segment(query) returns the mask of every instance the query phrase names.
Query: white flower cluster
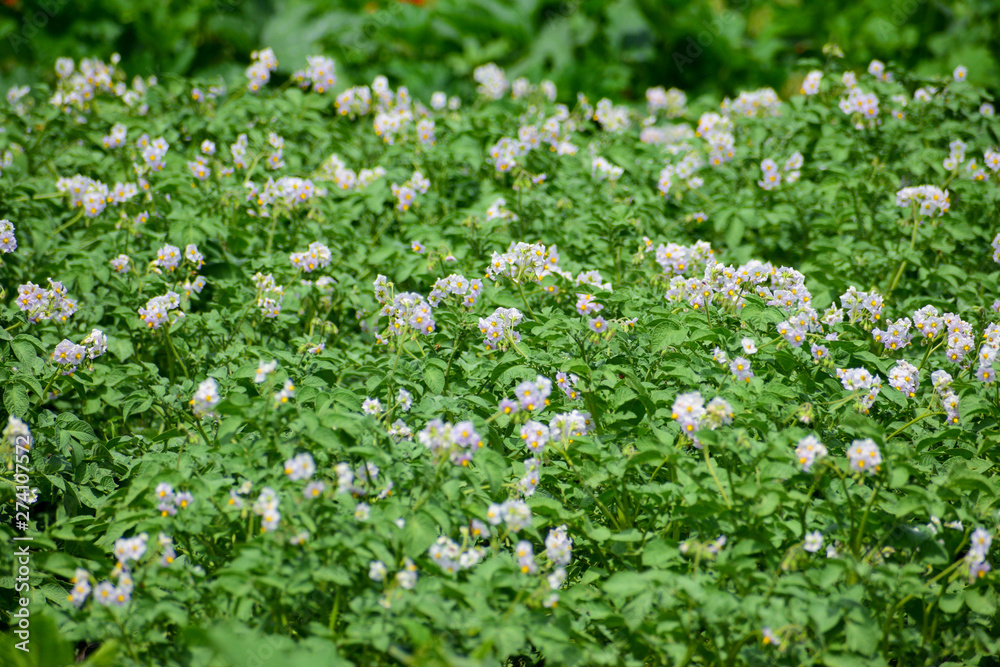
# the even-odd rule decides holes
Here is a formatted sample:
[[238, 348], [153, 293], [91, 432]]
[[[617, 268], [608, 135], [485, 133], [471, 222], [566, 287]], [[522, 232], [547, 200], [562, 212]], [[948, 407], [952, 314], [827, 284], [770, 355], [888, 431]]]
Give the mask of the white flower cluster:
[[735, 100], [731, 101], [727, 98], [721, 103], [721, 109], [725, 112], [746, 117], [752, 117], [775, 116], [780, 114], [780, 101], [775, 91], [771, 88], [763, 88], [753, 91], [741, 91]]
[[896, 389], [909, 398], [914, 398], [919, 387], [919, 371], [916, 366], [904, 360], [899, 360], [896, 364], [890, 371], [888, 377], [890, 386]]
[[696, 391], [678, 395], [673, 404], [671, 418], [678, 422], [684, 434], [692, 438], [695, 447], [701, 448], [696, 435], [699, 430], [715, 430], [720, 426], [730, 424], [734, 416], [733, 409], [729, 403], [721, 397], [715, 397], [706, 406], [700, 392]]
[[437, 91], [432, 94], [430, 105], [436, 111], [441, 111], [445, 109], [453, 110], [458, 110], [461, 105], [461, 101], [458, 97], [454, 96], [449, 99], [445, 93], [441, 91]]
[[674, 154], [688, 149], [687, 144], [688, 140], [695, 138], [694, 130], [686, 122], [664, 127], [650, 125], [643, 128], [640, 133], [640, 141], [647, 144], [662, 145], [668, 153]]
[[348, 191], [358, 189], [363, 189], [372, 184], [376, 180], [385, 176], [385, 169], [378, 165], [372, 169], [362, 168], [358, 173], [347, 167], [337, 154], [333, 154], [323, 163], [321, 180], [332, 180], [341, 190]]
[[108, 135], [102, 137], [102, 143], [107, 148], [117, 148], [125, 144], [127, 133], [127, 127], [121, 123], [115, 123], [112, 127]]
[[477, 89], [478, 93], [492, 100], [498, 100], [502, 98], [510, 87], [504, 71], [494, 63], [490, 63], [477, 67], [474, 71], [473, 75], [474, 79], [479, 85]]
[[862, 440], [854, 440], [847, 451], [850, 469], [855, 472], [863, 472], [873, 475], [880, 470], [881, 463], [883, 461], [880, 450], [876, 443], [870, 439], [864, 439]]
[[613, 164], [603, 157], [597, 156], [593, 158], [591, 172], [593, 178], [598, 181], [609, 180], [607, 181], [615, 182], [619, 180], [624, 172], [623, 168]]
[[398, 105], [392, 108], [378, 111], [373, 121], [373, 128], [377, 136], [381, 137], [386, 144], [393, 145], [398, 135], [412, 124], [413, 118], [412, 110], [408, 107]]
[[271, 487], [264, 487], [252, 507], [255, 514], [261, 517], [261, 532], [268, 532], [276, 530], [281, 520], [281, 515], [278, 509], [280, 500], [276, 492]]
[[513, 82], [511, 90], [511, 95], [513, 99], [522, 99], [540, 90], [543, 96], [550, 102], [554, 102], [556, 97], [557, 92], [555, 84], [549, 80], [542, 80], [538, 86], [533, 85], [526, 77], [520, 77]]
[[436, 142], [436, 138], [435, 131], [436, 127], [434, 121], [425, 117], [419, 121], [417, 125], [417, 135], [420, 142], [426, 146], [433, 146]]
[[461, 570], [470, 569], [480, 562], [486, 556], [486, 550], [479, 546], [473, 546], [463, 551], [462, 547], [446, 536], [440, 536], [428, 551], [430, 557], [443, 571], [449, 574], [454, 574]]
[[906, 187], [899, 190], [896, 197], [897, 206], [904, 208], [916, 203], [920, 214], [926, 216], [943, 216], [950, 208], [949, 192], [932, 185], [921, 185], [923, 186]]
[[[857, 291], [855, 287], [851, 286], [839, 297], [842, 307], [846, 312], [850, 322], [869, 322], [874, 323], [880, 320], [884, 304], [883, 296], [875, 292]], [[844, 313], [840, 311], [839, 318], [835, 317], [834, 320], [842, 320]]]
[[508, 203], [504, 197], [499, 197], [494, 202], [487, 210], [487, 220], [507, 220], [516, 221], [519, 219], [516, 214], [504, 208]]
[[[155, 75], [145, 79], [137, 76], [133, 78], [131, 90], [124, 81], [125, 74], [116, 67], [120, 59], [118, 54], [113, 54], [109, 64], [97, 59], [82, 59], [78, 67], [72, 58], [58, 58], [54, 67], [58, 77], [57, 88], [48, 103], [66, 113], [86, 111], [90, 111], [90, 104], [99, 92], [119, 98], [128, 107], [135, 107], [149, 88], [158, 85]], [[139, 106], [139, 115], [146, 115], [146, 104]]]
[[684, 114], [687, 100], [685, 93], [677, 88], [672, 88], [665, 90], [662, 86], [647, 89], [645, 95], [647, 102], [647, 109], [650, 114], [654, 115], [662, 110], [667, 118], [676, 118]]
[[414, 171], [410, 179], [401, 185], [394, 183], [390, 184], [392, 193], [397, 199], [397, 210], [403, 211], [407, 211], [415, 202], [417, 194], [425, 194], [428, 190], [430, 186], [429, 180], [424, 177], [420, 171]]
[[368, 113], [371, 107], [371, 91], [368, 86], [355, 86], [347, 89], [336, 98], [335, 105], [340, 115], [354, 117], [365, 115]]
[[512, 242], [504, 254], [493, 252], [490, 263], [485, 274], [492, 280], [496, 281], [503, 277], [507, 277], [517, 284], [524, 282], [540, 282], [542, 278], [552, 273], [556, 273], [570, 280], [572, 275], [561, 270], [558, 266], [559, 256], [556, 246], [547, 247], [540, 243], [531, 244], [523, 242]]
[[[180, 296], [175, 292], [169, 290], [166, 294], [154, 297], [148, 300], [146, 306], [138, 309], [139, 318], [151, 329], [157, 329], [163, 324], [169, 320], [169, 312], [179, 308], [180, 304]], [[185, 316], [183, 311], [178, 310], [175, 320]], [[174, 323], [170, 321], [170, 326]]]
[[813, 70], [807, 74], [800, 88], [800, 93], [807, 96], [812, 96], [817, 94], [820, 89], [820, 83], [823, 76], [823, 72], [818, 70]]
[[513, 329], [523, 320], [523, 315], [518, 309], [498, 307], [488, 318], [479, 318], [478, 326], [484, 337], [483, 343], [487, 350], [501, 349], [505, 351], [510, 343], [517, 344], [521, 339], [520, 333]]
[[597, 103], [593, 117], [596, 122], [599, 123], [604, 131], [614, 133], [619, 133], [630, 126], [629, 109], [625, 105], [615, 107], [610, 99], [604, 98]]
[[428, 301], [433, 307], [437, 307], [441, 301], [451, 294], [462, 297], [462, 305], [470, 308], [475, 305], [482, 293], [483, 285], [482, 280], [477, 278], [470, 280], [459, 274], [451, 274], [445, 278], [441, 278], [436, 281], [432, 290], [428, 296]]
[[729, 118], [713, 112], [706, 112], [700, 117], [696, 132], [696, 136], [703, 138], [709, 146], [709, 162], [713, 167], [717, 167], [732, 160], [735, 155], [735, 138], [732, 133], [733, 125]]
[[970, 547], [965, 559], [966, 562], [969, 566], [969, 578], [970, 582], [974, 582], [979, 578], [984, 577], [992, 568], [987, 558], [993, 539], [992, 534], [982, 527], [977, 527], [970, 537]]
[[843, 369], [837, 368], [837, 376], [845, 390], [861, 394], [859, 400], [861, 411], [867, 412], [880, 392], [882, 385], [881, 380], [877, 374], [873, 374], [866, 369], [862, 368]]
[[244, 169], [250, 165], [247, 159], [248, 138], [246, 134], [239, 134], [236, 141], [230, 145], [230, 152], [233, 158], [235, 168]]
[[199, 418], [215, 416], [213, 412], [214, 407], [220, 402], [221, 398], [219, 394], [217, 381], [210, 377], [200, 383], [196, 392], [190, 402], [193, 413]]
[[319, 242], [312, 242], [307, 251], [292, 253], [290, 256], [290, 261], [293, 266], [309, 273], [318, 268], [324, 268], [328, 266], [332, 259], [332, 255], [328, 247]]
[[826, 457], [828, 453], [827, 448], [814, 435], [809, 435], [799, 440], [796, 447], [795, 454], [799, 463], [804, 471], [808, 472], [813, 464], [817, 461]]
[[251, 53], [252, 64], [246, 69], [246, 76], [248, 80], [248, 88], [250, 92], [258, 92], [270, 79], [270, 74], [278, 68], [278, 62], [272, 49], [267, 48], [260, 51], [255, 51]]
[[337, 80], [335, 73], [335, 64], [333, 60], [321, 55], [307, 56], [308, 67], [304, 70], [299, 70], [293, 74], [293, 78], [303, 90], [307, 90], [311, 87], [316, 93], [323, 93], [333, 88]]
[[8, 150], [0, 154], [0, 175], [2, 177], [3, 169], [9, 167], [13, 164], [13, 153]]
[[931, 381], [936, 395], [946, 413], [946, 422], [956, 425], [959, 421], [959, 412], [960, 400], [957, 394], [953, 391], [952, 386], [953, 379], [951, 375], [943, 370], [937, 370], [931, 373]]
[[315, 472], [316, 468], [313, 457], [307, 452], [303, 452], [287, 460], [284, 465], [284, 473], [288, 476], [291, 481], [309, 480]]
[[[268, 218], [270, 214], [266, 207], [277, 201], [280, 201], [293, 208], [306, 202], [314, 197], [323, 196], [327, 193], [323, 188], [316, 188], [311, 180], [297, 177], [286, 176], [275, 180], [269, 178], [261, 190], [252, 180], [246, 184], [247, 192], [246, 198], [260, 207], [259, 216]], [[254, 211], [250, 211], [250, 215], [254, 215]]]
[[[943, 167], [949, 171], [957, 171], [964, 162], [967, 176], [970, 180], [984, 182], [989, 180], [989, 175], [984, 167], [979, 164], [974, 157], [966, 161], [966, 155], [967, 143], [956, 139], [949, 144], [950, 151], [949, 157], [944, 160]], [[1000, 154], [986, 149], [984, 153], [985, 166], [994, 171], [1000, 170]]]
[[[548, 118], [540, 117], [538, 123], [519, 126], [517, 138], [503, 137], [490, 147], [488, 151], [497, 172], [504, 173], [510, 172], [518, 163], [518, 159], [524, 157], [543, 144], [547, 145], [559, 156], [569, 156], [577, 154], [578, 148], [568, 140], [576, 125], [569, 117], [569, 111], [564, 105], [556, 104], [556, 114]], [[535, 176], [532, 181], [540, 182], [544, 176]]]
[[839, 106], [843, 113], [850, 116], [856, 114], [860, 114], [862, 118], [869, 119], [873, 119], [877, 117], [879, 112], [879, 100], [875, 93], [866, 93], [859, 87], [856, 86], [849, 89], [848, 96], [840, 99]]
[[[762, 179], [757, 183], [761, 188], [767, 191], [774, 189], [780, 185], [782, 181], [782, 174], [779, 172], [777, 164], [773, 159], [768, 158], [763, 161], [760, 166], [762, 173]], [[784, 168], [784, 178], [787, 183], [794, 183], [800, 178], [800, 169], [803, 163], [803, 157], [801, 153], [797, 151], [786, 161]]]
[[57, 191], [70, 194], [70, 206], [74, 208], [82, 207], [85, 216], [91, 218], [98, 216], [110, 204], [118, 205], [129, 201], [139, 193], [137, 185], [133, 183], [115, 183], [111, 189], [105, 184], [80, 175], [68, 178], [59, 178], [56, 183]]
[[[433, 308], [419, 293], [401, 293], [394, 296], [390, 303], [387, 278], [380, 274], [374, 283], [376, 297], [383, 306], [379, 314], [389, 317], [389, 332], [397, 336], [402, 336], [412, 331], [416, 331], [427, 336], [436, 330], [436, 323], [433, 316]], [[385, 344], [389, 341], [380, 334], [376, 336], [379, 343]]]
[[284, 293], [284, 287], [277, 284], [271, 274], [263, 274], [259, 272], [252, 277], [257, 291], [257, 305], [261, 310], [264, 317], [271, 318], [276, 318], [280, 314]]
[[27, 318], [30, 323], [53, 320], [62, 323], [66, 322], [78, 309], [78, 302], [74, 299], [67, 297], [67, 290], [61, 281], [53, 281], [50, 277], [48, 280], [50, 288], [46, 290], [31, 282], [18, 286], [17, 306], [20, 310], [27, 312]]
[[436, 459], [440, 460], [446, 457], [455, 465], [467, 466], [472, 459], [475, 451], [483, 446], [482, 440], [471, 421], [464, 421], [453, 425], [440, 419], [434, 419], [427, 423], [424, 429], [417, 433], [417, 440], [429, 450]]
[[169, 149], [169, 145], [162, 136], [150, 141], [148, 135], [144, 134], [137, 141], [137, 145], [141, 150], [142, 157], [146, 164], [146, 168], [150, 171], [162, 171], [165, 165], [164, 158]]
[[510, 532], [518, 532], [531, 526], [531, 511], [527, 503], [522, 500], [510, 499], [500, 504], [494, 503], [489, 506], [486, 516], [489, 524], [495, 526], [503, 523]]
[[101, 330], [93, 329], [91, 333], [78, 344], [73, 343], [66, 338], [57, 345], [52, 355], [53, 360], [58, 364], [65, 367], [63, 374], [67, 375], [72, 373], [84, 358], [93, 360], [107, 352], [107, 337]]

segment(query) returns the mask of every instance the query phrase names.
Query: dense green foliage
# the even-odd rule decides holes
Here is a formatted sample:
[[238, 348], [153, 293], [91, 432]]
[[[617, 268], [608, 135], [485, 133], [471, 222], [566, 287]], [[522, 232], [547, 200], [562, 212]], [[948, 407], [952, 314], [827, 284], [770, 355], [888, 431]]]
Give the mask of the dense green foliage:
[[729, 94], [767, 84], [788, 95], [798, 90], [798, 81], [788, 76], [798, 56], [821, 58], [823, 45], [836, 42], [854, 64], [878, 58], [923, 76], [941, 76], [960, 63], [970, 67], [972, 82], [1000, 93], [1000, 64], [995, 47], [1000, 28], [1000, 5], [990, 0], [957, 0], [946, 4], [913, 0], [719, 0], [711, 2], [680, 0], [429, 0], [420, 3], [393, 0], [170, 0], [4, 0], [0, 10], [0, 83], [28, 83], [50, 68], [56, 53], [76, 58], [122, 54], [130, 75], [233, 76], [252, 49], [263, 43], [273, 47], [281, 63], [297, 63], [313, 52], [329, 53], [363, 84], [382, 72], [407, 83], [413, 93], [426, 97], [436, 88], [466, 92], [472, 68], [495, 60], [513, 76], [553, 79], [568, 102], [576, 92], [636, 100], [648, 86], [671, 84], [693, 93]]
[[[111, 664], [142, 665], [371, 664], [444, 665], [996, 664], [999, 578], [987, 566], [1000, 508], [1000, 403], [992, 373], [1000, 338], [998, 307], [1000, 125], [977, 87], [962, 81], [858, 73], [851, 91], [835, 57], [787, 102], [765, 89], [690, 108], [676, 91], [650, 94], [650, 108], [583, 99], [556, 106], [549, 84], [509, 83], [497, 67], [475, 71], [481, 93], [461, 99], [411, 97], [400, 79], [346, 92], [329, 62], [313, 60], [303, 90], [278, 78], [268, 51], [257, 54], [250, 84], [214, 91], [209, 80], [125, 81], [115, 65], [61, 62], [58, 84], [34, 83], [1, 108], [0, 233], [0, 385], [5, 425], [1, 570], [10, 573], [18, 512], [30, 514], [32, 653], [24, 654], [5, 635], [0, 658], [4, 665]], [[13, 576], [1, 575], [3, 609], [17, 607]]]

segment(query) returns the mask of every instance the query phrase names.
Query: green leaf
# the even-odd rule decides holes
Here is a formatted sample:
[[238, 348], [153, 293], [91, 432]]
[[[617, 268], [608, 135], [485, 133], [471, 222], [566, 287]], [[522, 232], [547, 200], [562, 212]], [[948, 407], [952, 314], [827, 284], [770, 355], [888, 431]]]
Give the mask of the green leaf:
[[444, 388], [445, 381], [444, 372], [433, 366], [427, 366], [424, 370], [424, 380], [429, 392], [433, 394], [441, 394]]
[[23, 385], [17, 383], [8, 385], [4, 392], [4, 405], [9, 414], [19, 418], [24, 419], [27, 415], [30, 405], [26, 389]]
[[970, 610], [976, 613], [989, 617], [993, 617], [997, 610], [997, 593], [994, 589], [990, 588], [976, 586], [966, 589], [965, 594], [965, 601]]

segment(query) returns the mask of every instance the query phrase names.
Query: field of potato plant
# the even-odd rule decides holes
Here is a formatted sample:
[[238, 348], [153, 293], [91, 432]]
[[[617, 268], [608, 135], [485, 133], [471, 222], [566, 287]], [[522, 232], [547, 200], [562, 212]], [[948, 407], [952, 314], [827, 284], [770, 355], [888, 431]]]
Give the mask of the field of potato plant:
[[[719, 101], [654, 87], [638, 102], [563, 96], [549, 81], [512, 80], [495, 64], [478, 67], [468, 88], [416, 99], [399, 80], [351, 81], [325, 56], [311, 57], [289, 80], [270, 49], [261, 49], [240, 82], [128, 79], [125, 62], [58, 59], [51, 75], [0, 100], [0, 388], [3, 394], [1, 615], [3, 665], [830, 665], [998, 665], [998, 574], [990, 568], [1000, 519], [1000, 382], [1000, 124], [985, 93], [965, 82], [965, 68], [922, 80], [882, 63], [803, 62], [800, 93], [785, 101], [766, 88]], [[30, 611], [30, 651], [18, 649], [16, 609]], [[30, 544], [30, 574], [20, 578], [15, 549]]]

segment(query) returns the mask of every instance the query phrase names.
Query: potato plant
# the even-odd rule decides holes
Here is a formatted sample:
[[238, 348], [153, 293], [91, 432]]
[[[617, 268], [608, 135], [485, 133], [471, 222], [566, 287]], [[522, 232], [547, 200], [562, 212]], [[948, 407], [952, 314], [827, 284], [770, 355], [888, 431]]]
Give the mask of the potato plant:
[[[476, 97], [411, 98], [403, 81], [348, 82], [330, 58], [313, 56], [288, 78], [269, 49], [260, 50], [240, 81], [127, 79], [124, 63], [60, 59], [50, 77], [7, 93], [0, 136], [0, 384], [4, 408], [0, 596], [7, 611], [30, 599], [32, 651], [18, 650], [14, 616], [0, 651], [4, 665], [187, 665], [993, 665], [999, 652], [998, 577], [989, 564], [1000, 517], [997, 352], [1000, 347], [1000, 124], [982, 90], [965, 83], [965, 69], [923, 80], [875, 61], [865, 71], [840, 60], [801, 63], [801, 94], [782, 101], [770, 88], [692, 102], [678, 89], [650, 88], [644, 104], [562, 97], [551, 81], [512, 80], [495, 64], [475, 70]], [[27, 593], [18, 587], [15, 545], [31, 544]]]

